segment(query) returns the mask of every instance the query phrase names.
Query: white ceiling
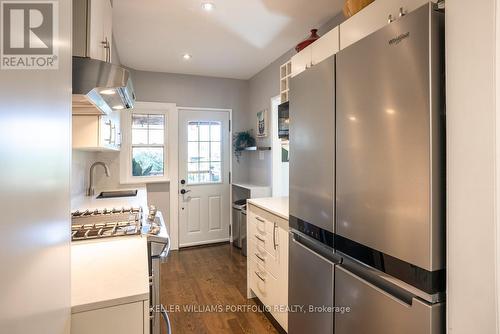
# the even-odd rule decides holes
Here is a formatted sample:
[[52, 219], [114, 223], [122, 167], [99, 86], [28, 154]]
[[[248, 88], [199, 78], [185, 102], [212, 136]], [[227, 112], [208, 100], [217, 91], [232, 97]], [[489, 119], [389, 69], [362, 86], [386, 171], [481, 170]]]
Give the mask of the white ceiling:
[[[248, 79], [254, 75], [306, 37], [311, 28], [319, 27], [341, 11], [343, 0], [212, 0], [216, 7], [211, 13], [201, 10], [201, 0], [115, 0], [113, 11], [113, 33], [122, 65], [141, 70], [243, 79]], [[181, 57], [187, 52], [194, 57], [187, 62]]]

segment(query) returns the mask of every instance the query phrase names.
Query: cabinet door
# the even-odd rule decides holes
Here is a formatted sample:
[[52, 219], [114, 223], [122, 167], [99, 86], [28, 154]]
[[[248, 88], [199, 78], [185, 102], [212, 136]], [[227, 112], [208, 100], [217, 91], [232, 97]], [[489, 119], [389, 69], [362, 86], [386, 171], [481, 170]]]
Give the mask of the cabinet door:
[[71, 315], [71, 334], [144, 334], [144, 302], [141, 301], [112, 307], [104, 308], [85, 312], [75, 313]]
[[111, 63], [112, 41], [112, 6], [110, 1], [106, 0], [101, 0], [103, 3], [104, 12], [103, 21], [103, 32], [104, 40], [108, 43], [107, 47], [108, 47], [107, 51], [108, 53], [107, 57], [108, 57], [107, 61]]
[[312, 65], [316, 65], [325, 59], [335, 54], [339, 51], [339, 28], [335, 26], [335, 28], [331, 30], [323, 36], [318, 40], [312, 44]]
[[106, 51], [102, 43], [104, 40], [104, 20], [105, 10], [104, 3], [107, 1], [101, 0], [90, 0], [89, 23], [89, 54], [90, 58], [106, 61]]
[[291, 58], [292, 73], [292, 77], [293, 77], [299, 74], [304, 71], [310, 66], [311, 66], [312, 60], [312, 45], [310, 45], [295, 55]]
[[343, 49], [381, 28], [388, 23], [388, 19], [389, 15], [392, 15], [393, 19], [397, 19], [399, 14], [399, 9], [403, 8], [404, 12], [407, 13], [412, 11], [429, 2], [426, 0], [385, 0], [383, 1], [375, 1], [358, 13], [340, 25], [340, 49]]

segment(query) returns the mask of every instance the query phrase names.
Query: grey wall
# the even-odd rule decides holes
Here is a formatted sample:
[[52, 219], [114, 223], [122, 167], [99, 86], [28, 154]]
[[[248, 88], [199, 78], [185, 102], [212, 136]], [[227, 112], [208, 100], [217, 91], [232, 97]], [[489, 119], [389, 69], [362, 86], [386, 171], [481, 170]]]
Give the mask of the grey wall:
[[[245, 128], [248, 111], [248, 81], [241, 80], [163, 73], [140, 71], [130, 69], [138, 102], [139, 101], [175, 103], [179, 106], [232, 109], [232, 117], [233, 131], [237, 132]], [[79, 193], [86, 188], [88, 180], [88, 168], [93, 161], [102, 161], [110, 165], [111, 177], [105, 177], [101, 169], [96, 169], [96, 184], [103, 189], [130, 188], [132, 185], [120, 185], [119, 174], [119, 153], [114, 152], [96, 153], [74, 152], [72, 179], [73, 185], [72, 193]], [[168, 224], [169, 200], [169, 183], [147, 185], [149, 204], [155, 205], [164, 212]], [[249, 173], [246, 160], [244, 156], [239, 163], [233, 158], [233, 181], [247, 182]], [[119, 55], [113, 51], [114, 62], [119, 63]]]
[[[248, 81], [187, 75], [150, 72], [132, 70], [132, 78], [138, 101], [157, 102], [166, 102], [175, 103], [179, 106], [186, 107], [199, 107], [233, 109], [232, 115], [233, 133], [244, 129], [246, 125], [246, 116], [248, 112], [248, 95], [249, 85]], [[247, 181], [248, 177], [248, 171], [245, 159], [241, 159], [239, 164], [233, 158], [233, 179], [239, 181]]]
[[[249, 80], [249, 109], [246, 118], [246, 129], [253, 129], [255, 134], [257, 122], [256, 117], [257, 112], [266, 109], [270, 111], [272, 98], [280, 94], [279, 80], [280, 70], [280, 66], [285, 63], [296, 53], [294, 49], [291, 49], [257, 74]], [[260, 160], [258, 152], [244, 152], [247, 159], [247, 169], [249, 182], [256, 184], [272, 186], [272, 154], [270, 151], [264, 152], [264, 160]], [[339, 14], [330, 20], [319, 28], [319, 34], [321, 35], [327, 32], [345, 20], [343, 14]], [[269, 135], [266, 139], [258, 139], [258, 144], [264, 146], [271, 146], [271, 139]]]

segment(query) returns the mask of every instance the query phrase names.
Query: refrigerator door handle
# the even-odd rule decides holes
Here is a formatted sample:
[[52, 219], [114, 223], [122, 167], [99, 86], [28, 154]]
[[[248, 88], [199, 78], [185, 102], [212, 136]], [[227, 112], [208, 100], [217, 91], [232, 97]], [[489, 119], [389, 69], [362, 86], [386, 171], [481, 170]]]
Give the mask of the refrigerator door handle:
[[344, 261], [338, 268], [354, 278], [360, 279], [373, 288], [378, 290], [387, 296], [397, 300], [406, 305], [411, 307], [413, 303], [413, 299], [417, 297], [414, 293], [411, 292], [401, 285], [394, 281], [389, 281], [380, 273], [376, 270], [360, 264], [344, 257]]
[[307, 249], [309, 251], [325, 259], [333, 264], [342, 264], [342, 257], [338, 254], [333, 252], [333, 250], [327, 246], [323, 246], [320, 242], [300, 232], [296, 231], [291, 231], [292, 237], [292, 241]]

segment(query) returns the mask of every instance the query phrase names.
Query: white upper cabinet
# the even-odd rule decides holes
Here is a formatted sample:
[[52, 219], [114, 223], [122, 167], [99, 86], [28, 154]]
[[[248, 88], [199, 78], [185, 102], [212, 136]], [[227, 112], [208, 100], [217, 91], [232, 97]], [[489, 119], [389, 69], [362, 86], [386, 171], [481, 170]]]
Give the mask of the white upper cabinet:
[[292, 77], [306, 70], [306, 69], [319, 63], [325, 59], [335, 54], [339, 51], [339, 27], [335, 27], [316, 41], [292, 57], [291, 61], [292, 73]]
[[293, 77], [304, 71], [311, 65], [312, 55], [312, 45], [309, 45], [309, 46], [305, 48], [300, 52], [293, 56], [292, 55], [291, 61], [291, 65], [292, 69], [291, 72], [291, 76]]
[[112, 7], [110, 1], [106, 0], [90, 0], [90, 9], [89, 53], [90, 58], [96, 59], [109, 62], [111, 61], [112, 26]]
[[112, 6], [110, 0], [73, 0], [73, 56], [88, 57], [94, 59], [111, 62], [112, 38]]
[[390, 14], [395, 21], [399, 18], [400, 8], [402, 8], [404, 13], [408, 13], [429, 2], [428, 0], [377, 0], [344, 22], [340, 26], [340, 49], [343, 49], [365, 37], [378, 30], [387, 24], [389, 20], [389, 16]]
[[316, 65], [327, 58], [335, 54], [339, 51], [339, 29], [340, 28], [336, 27], [331, 30], [314, 43], [312, 45], [312, 65]]

